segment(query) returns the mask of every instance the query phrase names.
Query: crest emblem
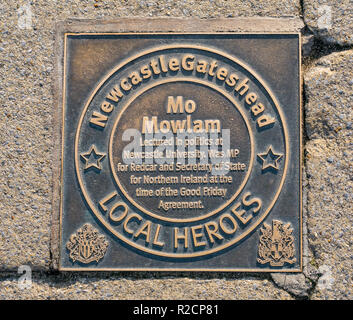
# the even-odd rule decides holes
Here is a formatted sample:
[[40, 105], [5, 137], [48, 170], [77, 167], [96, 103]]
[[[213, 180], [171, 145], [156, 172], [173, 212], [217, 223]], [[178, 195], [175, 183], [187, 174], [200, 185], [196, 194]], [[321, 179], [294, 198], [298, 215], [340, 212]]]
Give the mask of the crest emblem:
[[264, 226], [259, 230], [263, 233], [260, 236], [258, 251], [259, 258], [257, 260], [259, 263], [264, 264], [268, 263], [272, 266], [282, 266], [286, 263], [293, 264], [296, 260], [294, 257], [295, 250], [294, 247], [294, 238], [292, 234], [293, 230], [290, 226], [290, 223], [283, 225], [283, 222], [277, 220], [273, 220], [272, 227], [264, 222]]
[[78, 229], [76, 233], [72, 235], [66, 245], [67, 248], [70, 252], [69, 257], [73, 262], [78, 261], [87, 264], [93, 261], [97, 262], [103, 258], [106, 252], [109, 243], [108, 242], [103, 235], [99, 234], [97, 230], [93, 226], [89, 224], [85, 224], [82, 228]]

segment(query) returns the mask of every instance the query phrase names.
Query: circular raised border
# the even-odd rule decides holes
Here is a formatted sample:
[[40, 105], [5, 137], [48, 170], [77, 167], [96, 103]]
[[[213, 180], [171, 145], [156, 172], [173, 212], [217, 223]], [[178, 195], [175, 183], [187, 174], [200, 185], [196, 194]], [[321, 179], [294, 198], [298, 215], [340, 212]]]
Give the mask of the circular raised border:
[[[276, 99], [268, 87], [257, 73], [244, 63], [228, 54], [216, 49], [195, 45], [177, 44], [179, 45], [166, 45], [144, 51], [124, 60], [108, 73], [96, 87], [91, 94], [86, 103], [80, 117], [75, 137], [75, 167], [78, 180], [81, 190], [87, 203], [99, 221], [113, 234], [118, 237], [118, 239], [143, 252], [162, 257], [171, 258], [178, 258], [176, 259], [199, 257], [216, 253], [233, 245], [241, 240], [258, 227], [261, 222], [265, 219], [277, 200], [283, 186], [287, 172], [289, 159], [288, 153], [288, 147], [289, 143], [288, 138], [288, 132], [287, 127], [284, 121], [284, 115]], [[214, 53], [224, 57], [240, 66], [254, 76], [254, 77], [266, 91], [271, 98], [281, 119], [283, 125], [285, 148], [285, 161], [282, 178], [276, 194], [267, 209], [257, 221], [248, 229], [246, 233], [243, 233], [221, 246], [200, 252], [181, 254], [171, 253], [167, 253], [154, 250], [138, 245], [130, 240], [123, 237], [103, 219], [88, 196], [83, 183], [82, 178], [79, 173], [78, 145], [82, 123], [87, 110], [93, 98], [101, 86], [116, 72], [125, 65], [130, 62], [145, 55], [169, 49], [194, 49]]]

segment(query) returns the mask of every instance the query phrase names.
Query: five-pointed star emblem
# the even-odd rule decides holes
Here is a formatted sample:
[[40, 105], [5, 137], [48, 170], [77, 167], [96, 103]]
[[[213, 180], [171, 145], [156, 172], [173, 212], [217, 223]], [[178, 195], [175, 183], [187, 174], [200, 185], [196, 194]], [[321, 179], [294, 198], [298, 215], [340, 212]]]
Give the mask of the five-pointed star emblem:
[[258, 154], [258, 156], [262, 161], [262, 170], [264, 170], [268, 168], [272, 168], [278, 170], [279, 170], [279, 161], [283, 156], [283, 154], [273, 152], [272, 146], [269, 146], [268, 150], [264, 153]]
[[102, 161], [106, 154], [104, 153], [99, 153], [94, 145], [93, 144], [87, 153], [82, 153], [80, 154], [83, 159], [84, 159], [85, 163], [84, 171], [92, 167], [100, 170], [102, 169], [100, 161], [101, 162]]

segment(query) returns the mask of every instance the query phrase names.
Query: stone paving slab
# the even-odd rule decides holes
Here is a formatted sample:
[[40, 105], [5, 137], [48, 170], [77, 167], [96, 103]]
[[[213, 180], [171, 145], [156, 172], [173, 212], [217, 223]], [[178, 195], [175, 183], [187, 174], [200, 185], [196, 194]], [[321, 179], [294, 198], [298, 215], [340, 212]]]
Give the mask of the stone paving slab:
[[341, 0], [337, 1], [333, 0], [303, 0], [303, 10], [304, 20], [307, 26], [319, 37], [327, 43], [336, 43], [340, 45], [353, 45], [353, 8], [351, 0]]
[[305, 75], [305, 83], [307, 102], [305, 107], [307, 132], [310, 139], [306, 144], [305, 150], [306, 156], [307, 188], [307, 221], [309, 246], [314, 254], [310, 263], [315, 266], [321, 276], [318, 280], [312, 298], [321, 299], [337, 299], [352, 298], [353, 294], [352, 282], [353, 278], [353, 256], [351, 250], [353, 243], [353, 178], [353, 137], [352, 122], [353, 118], [352, 105], [352, 93], [353, 75], [352, 68], [353, 50], [348, 50], [331, 54], [316, 61]]
[[352, 68], [353, 66], [353, 50], [346, 50], [348, 51], [338, 52], [325, 56], [314, 62], [312, 66], [305, 72], [305, 92], [307, 100], [305, 107], [306, 117], [305, 121], [306, 131], [309, 139], [325, 138], [342, 140], [346, 138], [351, 140], [352, 130], [352, 108], [353, 98], [352, 94], [353, 76]]

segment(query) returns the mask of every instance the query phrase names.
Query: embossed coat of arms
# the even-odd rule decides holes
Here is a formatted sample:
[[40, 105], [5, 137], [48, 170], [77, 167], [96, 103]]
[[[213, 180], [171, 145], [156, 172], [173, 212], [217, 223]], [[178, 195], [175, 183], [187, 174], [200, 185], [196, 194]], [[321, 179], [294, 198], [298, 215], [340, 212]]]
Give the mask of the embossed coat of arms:
[[283, 222], [277, 220], [273, 220], [272, 227], [264, 222], [264, 226], [260, 230], [262, 234], [260, 236], [258, 251], [259, 258], [257, 260], [259, 263], [264, 264], [268, 263], [272, 266], [282, 266], [286, 263], [291, 264], [295, 263], [296, 259], [294, 257], [295, 252], [294, 243], [294, 238], [292, 234], [293, 230], [290, 226], [290, 223], [283, 225]]
[[104, 257], [108, 246], [108, 242], [103, 235], [100, 235], [96, 229], [89, 224], [86, 224], [81, 228], [74, 234], [70, 238], [70, 239], [66, 245], [67, 248], [70, 252], [70, 258], [73, 262], [78, 261], [87, 264], [93, 261], [97, 262]]

